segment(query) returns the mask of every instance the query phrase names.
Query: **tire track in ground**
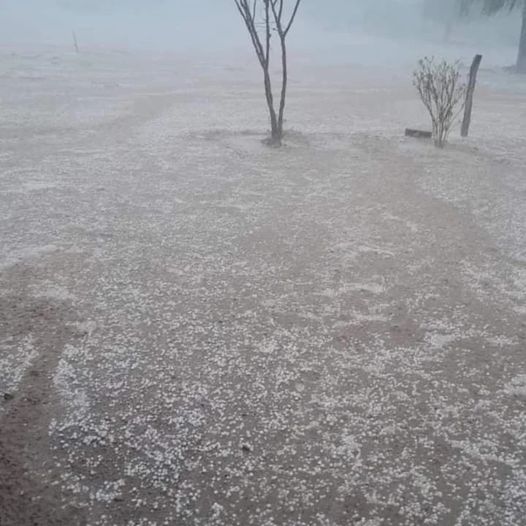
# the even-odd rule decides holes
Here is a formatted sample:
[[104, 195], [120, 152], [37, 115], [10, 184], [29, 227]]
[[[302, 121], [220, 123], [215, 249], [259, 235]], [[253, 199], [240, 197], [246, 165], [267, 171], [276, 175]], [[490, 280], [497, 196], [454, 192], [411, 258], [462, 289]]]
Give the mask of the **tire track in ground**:
[[[2, 394], [1, 403], [6, 406], [0, 421], [0, 525], [5, 526], [48, 526], [65, 525], [69, 526], [85, 524], [81, 511], [65, 504], [66, 500], [58, 487], [44, 485], [42, 474], [50, 482], [58, 477], [54, 468], [53, 457], [49, 452], [48, 427], [55, 395], [52, 380], [65, 344], [77, 335], [71, 323], [75, 318], [74, 312], [69, 305], [44, 298], [35, 298], [26, 293], [26, 287], [20, 287], [15, 294], [0, 296], [0, 334], [9, 334], [16, 343], [31, 334], [38, 354], [24, 374], [15, 392]], [[25, 278], [16, 272], [10, 272], [8, 284], [24, 282]]]

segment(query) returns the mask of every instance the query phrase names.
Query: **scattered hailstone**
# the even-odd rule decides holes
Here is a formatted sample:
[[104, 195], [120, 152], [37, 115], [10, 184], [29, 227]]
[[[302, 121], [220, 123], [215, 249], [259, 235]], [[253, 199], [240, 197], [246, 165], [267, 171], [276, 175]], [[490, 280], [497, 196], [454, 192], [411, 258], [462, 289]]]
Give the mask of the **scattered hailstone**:
[[510, 383], [506, 386], [505, 391], [509, 394], [519, 397], [526, 400], [526, 375], [519, 375], [512, 379]]

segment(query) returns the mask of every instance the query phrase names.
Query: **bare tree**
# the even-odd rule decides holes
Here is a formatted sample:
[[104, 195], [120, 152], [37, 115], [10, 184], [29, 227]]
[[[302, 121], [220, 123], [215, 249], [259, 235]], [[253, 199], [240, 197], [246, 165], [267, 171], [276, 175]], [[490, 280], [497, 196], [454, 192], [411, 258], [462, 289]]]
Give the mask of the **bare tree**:
[[[288, 59], [286, 39], [295, 20], [302, 0], [292, 0], [288, 10], [286, 5], [288, 0], [233, 0], [244, 22], [249, 34], [259, 62], [263, 71], [265, 95], [270, 117], [271, 133], [269, 144], [275, 146], [281, 146], [283, 137], [283, 128], [288, 82]], [[271, 41], [274, 32], [278, 36], [281, 52], [281, 89], [279, 106], [276, 111], [275, 99], [272, 85], [271, 70]]]
[[461, 78], [459, 63], [450, 64], [446, 60], [436, 64], [433, 58], [425, 58], [419, 61], [418, 67], [414, 73], [414, 84], [422, 100], [432, 119], [433, 138], [436, 146], [440, 148], [444, 148], [453, 123], [461, 112], [464, 106], [466, 87]]

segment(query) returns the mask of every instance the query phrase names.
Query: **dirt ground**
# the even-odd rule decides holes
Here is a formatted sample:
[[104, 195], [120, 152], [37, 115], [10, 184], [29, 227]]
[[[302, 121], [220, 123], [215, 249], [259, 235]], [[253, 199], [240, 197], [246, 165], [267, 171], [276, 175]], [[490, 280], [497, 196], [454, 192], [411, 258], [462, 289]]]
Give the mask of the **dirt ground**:
[[0, 525], [98, 525], [256, 526], [521, 525], [526, 512], [526, 82], [497, 71], [482, 71], [471, 138], [461, 143], [457, 131], [446, 151], [402, 136], [403, 127], [427, 125], [406, 72], [298, 66], [292, 76], [286, 146], [277, 152], [260, 144], [267, 123], [258, 74], [250, 62], [230, 67], [165, 59], [152, 62], [124, 55], [2, 54], [0, 64]]

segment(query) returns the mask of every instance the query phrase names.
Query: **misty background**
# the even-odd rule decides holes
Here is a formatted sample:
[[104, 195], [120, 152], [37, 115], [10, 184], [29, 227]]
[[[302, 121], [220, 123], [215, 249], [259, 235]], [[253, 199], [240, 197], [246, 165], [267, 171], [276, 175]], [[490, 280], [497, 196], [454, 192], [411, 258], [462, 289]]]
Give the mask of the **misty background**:
[[[13, 48], [42, 49], [47, 46], [72, 48], [72, 30], [77, 34], [80, 46], [84, 51], [103, 50], [206, 56], [232, 61], [239, 52], [252, 53], [248, 39], [232, 0], [1, 0], [0, 5], [0, 46], [8, 50]], [[505, 66], [514, 63], [519, 35], [519, 12], [501, 14], [491, 18], [477, 16], [451, 23], [451, 0], [304, 0], [301, 13], [290, 39], [291, 49], [306, 61], [382, 65], [410, 63], [425, 54], [440, 55], [468, 60], [474, 52], [484, 53], [486, 66]]]

